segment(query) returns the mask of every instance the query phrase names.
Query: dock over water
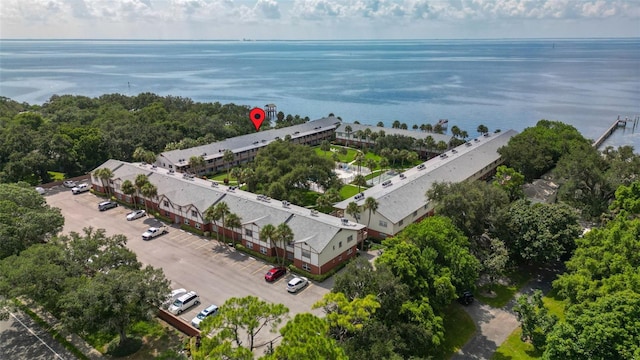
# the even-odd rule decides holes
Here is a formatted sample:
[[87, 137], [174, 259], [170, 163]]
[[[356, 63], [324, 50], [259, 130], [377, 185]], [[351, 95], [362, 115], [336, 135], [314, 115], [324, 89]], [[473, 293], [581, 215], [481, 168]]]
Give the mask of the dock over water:
[[628, 123], [632, 124], [632, 131], [635, 131], [637, 126], [640, 125], [640, 116], [636, 116], [636, 117], [632, 119], [628, 117], [622, 118], [619, 114], [618, 117], [605, 131], [599, 138], [594, 141], [592, 145], [597, 149], [615, 132], [615, 130], [621, 127], [625, 129]]

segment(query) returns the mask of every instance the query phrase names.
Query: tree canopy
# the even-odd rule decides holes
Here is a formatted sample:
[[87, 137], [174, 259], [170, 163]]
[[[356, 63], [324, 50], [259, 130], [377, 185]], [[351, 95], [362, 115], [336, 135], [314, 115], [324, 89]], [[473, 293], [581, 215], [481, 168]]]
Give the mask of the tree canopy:
[[15, 184], [0, 184], [0, 259], [17, 254], [34, 244], [45, 242], [62, 230], [64, 219], [59, 209], [48, 206], [44, 197], [36, 192], [30, 185], [23, 182]]

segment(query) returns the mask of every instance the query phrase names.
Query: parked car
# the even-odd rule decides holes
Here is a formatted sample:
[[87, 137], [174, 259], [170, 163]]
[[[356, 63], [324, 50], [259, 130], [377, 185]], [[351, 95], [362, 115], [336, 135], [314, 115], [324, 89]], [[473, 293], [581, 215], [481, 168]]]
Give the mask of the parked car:
[[145, 240], [149, 240], [155, 237], [159, 236], [168, 232], [167, 227], [163, 225], [161, 225], [157, 227], [150, 227], [147, 231], [142, 234], [142, 239]]
[[301, 277], [296, 277], [294, 278], [288, 282], [287, 287], [287, 291], [291, 293], [295, 293], [307, 286], [309, 282], [307, 278]]
[[163, 302], [162, 307], [167, 310], [169, 306], [179, 297], [187, 293], [187, 290], [183, 288], [179, 288], [179, 289], [172, 290], [171, 293], [166, 296], [166, 300]]
[[129, 221], [130, 221], [146, 216], [146, 211], [144, 210], [136, 210], [132, 212], [131, 212], [126, 215], [126, 219]]
[[40, 195], [44, 195], [46, 192], [46, 190], [44, 188], [40, 187], [35, 187], [35, 189]]
[[77, 186], [77, 183], [74, 181], [70, 180], [66, 180], [63, 182], [63, 186], [69, 188], [73, 188]]
[[84, 183], [82, 184], [80, 184], [72, 188], [72, 193], [74, 194], [78, 194], [89, 191], [90, 190], [90, 186], [88, 184]]
[[118, 206], [118, 203], [114, 201], [106, 201], [99, 203], [98, 206], [99, 211], [104, 211], [109, 209], [114, 208]]
[[193, 318], [191, 322], [192, 326], [199, 329], [200, 324], [206, 317], [211, 316], [217, 314], [218, 310], [218, 306], [214, 305], [210, 305], [210, 306], [204, 309]]
[[286, 268], [284, 267], [272, 267], [265, 275], [265, 280], [268, 282], [273, 282], [275, 281], [286, 274]]
[[194, 290], [177, 298], [169, 308], [168, 311], [175, 315], [177, 315], [189, 309], [190, 307], [195, 306], [200, 304], [200, 298]]
[[471, 291], [466, 291], [458, 298], [458, 302], [464, 305], [469, 305], [474, 302], [474, 297]]

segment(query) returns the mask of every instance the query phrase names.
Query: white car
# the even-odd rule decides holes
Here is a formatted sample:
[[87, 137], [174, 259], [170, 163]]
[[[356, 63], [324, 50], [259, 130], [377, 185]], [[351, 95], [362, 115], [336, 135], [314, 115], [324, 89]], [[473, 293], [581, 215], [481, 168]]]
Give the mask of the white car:
[[166, 300], [163, 302], [162, 307], [167, 310], [169, 306], [179, 297], [187, 293], [187, 290], [183, 288], [179, 288], [179, 289], [172, 290], [171, 293], [166, 296]]
[[210, 305], [210, 306], [201, 311], [198, 315], [192, 319], [191, 323], [195, 328], [199, 329], [200, 324], [206, 317], [211, 316], [217, 314], [218, 310], [218, 306], [214, 305]]
[[307, 286], [309, 282], [307, 278], [303, 277], [296, 277], [294, 278], [288, 282], [287, 287], [287, 291], [291, 293], [295, 293], [300, 290]]
[[145, 240], [149, 240], [156, 237], [167, 233], [168, 231], [166, 227], [167, 226], [160, 226], [156, 227], [150, 227], [147, 231], [142, 234], [142, 239]]
[[126, 219], [129, 221], [130, 221], [146, 216], [146, 211], [144, 210], [136, 210], [132, 212], [131, 212], [126, 215]]
[[40, 195], [44, 195], [46, 192], [46, 190], [44, 188], [40, 187], [36, 187], [35, 189]]
[[63, 182], [63, 186], [69, 188], [73, 188], [77, 186], [77, 183], [74, 181], [70, 180], [66, 180]]

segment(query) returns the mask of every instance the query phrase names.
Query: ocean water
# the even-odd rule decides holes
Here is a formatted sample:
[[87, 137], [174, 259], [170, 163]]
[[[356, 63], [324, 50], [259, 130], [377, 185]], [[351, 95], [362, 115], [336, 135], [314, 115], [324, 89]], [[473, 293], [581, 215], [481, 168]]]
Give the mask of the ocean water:
[[[449, 119], [449, 126], [456, 125], [473, 136], [479, 123], [488, 126], [490, 130], [511, 128], [520, 131], [542, 119], [559, 120], [573, 125], [589, 138], [596, 138], [619, 116], [640, 117], [640, 39], [449, 40], [359, 41], [172, 41], [0, 40], [0, 96], [34, 104], [44, 103], [54, 94], [97, 96], [107, 93], [136, 94], [146, 92], [192, 98], [196, 101], [244, 104], [261, 107], [268, 103], [276, 104], [279, 111], [317, 118], [333, 113], [346, 121], [374, 124], [381, 120], [388, 128], [395, 119], [411, 125], [436, 122], [443, 118]], [[604, 145], [632, 145], [640, 151], [640, 123], [634, 132], [630, 124], [625, 130], [619, 129]]]

